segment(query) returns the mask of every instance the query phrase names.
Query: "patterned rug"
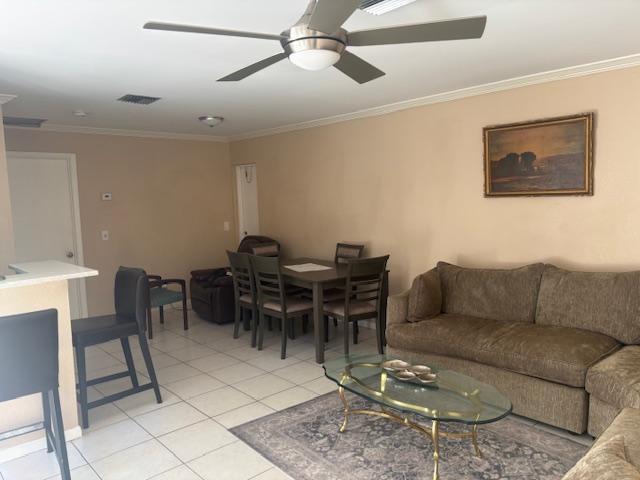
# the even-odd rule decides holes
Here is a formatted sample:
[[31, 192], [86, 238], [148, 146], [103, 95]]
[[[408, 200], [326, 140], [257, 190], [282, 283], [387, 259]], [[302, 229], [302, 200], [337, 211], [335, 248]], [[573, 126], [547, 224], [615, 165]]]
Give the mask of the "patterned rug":
[[[419, 433], [388, 420], [362, 415], [351, 416], [346, 431], [340, 435], [338, 428], [343, 418], [341, 401], [336, 393], [330, 393], [307, 402], [236, 427], [231, 431], [296, 480], [431, 480], [433, 470], [431, 441]], [[508, 418], [479, 428], [479, 442], [484, 458], [474, 457], [470, 440], [448, 440], [443, 438], [440, 442], [440, 475], [443, 480], [559, 480], [587, 450], [585, 446], [535, 427], [513, 417]], [[371, 407], [363, 400], [349, 395], [349, 403], [354, 407]], [[440, 430], [447, 430], [448, 426], [443, 424]], [[460, 425], [453, 425], [453, 429], [460, 430]]]

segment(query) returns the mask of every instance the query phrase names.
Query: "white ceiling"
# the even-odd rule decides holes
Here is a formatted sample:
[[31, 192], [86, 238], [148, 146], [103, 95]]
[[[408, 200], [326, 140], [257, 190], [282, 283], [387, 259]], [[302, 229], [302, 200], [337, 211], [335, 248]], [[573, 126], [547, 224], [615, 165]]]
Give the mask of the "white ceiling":
[[[142, 30], [142, 25], [150, 20], [220, 27], [230, 29], [278, 33], [295, 23], [306, 7], [307, 0], [5, 0], [0, 0], [0, 92], [19, 96], [4, 106], [5, 115], [48, 118], [48, 124], [189, 134], [231, 136], [353, 112], [382, 105], [541, 72], [640, 53], [640, 0], [422, 0], [380, 17], [357, 11], [344, 26], [352, 30], [484, 14], [489, 17], [485, 36], [480, 40], [389, 46], [351, 47], [353, 51], [388, 74], [362, 86], [332, 68], [321, 72], [302, 71], [286, 60], [240, 82], [216, 83], [216, 79], [282, 50], [278, 42], [250, 39]], [[126, 93], [160, 96], [164, 100], [147, 107], [123, 104], [114, 100]], [[203, 114], [224, 115], [226, 122], [212, 130], [195, 120]], [[83, 119], [72, 116], [73, 109], [83, 109], [91, 114]]]

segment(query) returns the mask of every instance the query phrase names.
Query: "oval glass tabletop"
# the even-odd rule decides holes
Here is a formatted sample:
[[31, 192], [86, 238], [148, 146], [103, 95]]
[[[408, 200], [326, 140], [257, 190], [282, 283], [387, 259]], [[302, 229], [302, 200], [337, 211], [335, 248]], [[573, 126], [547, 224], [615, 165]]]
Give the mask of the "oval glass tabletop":
[[429, 419], [447, 422], [456, 422], [474, 425], [494, 422], [507, 416], [512, 410], [511, 402], [494, 387], [454, 371], [439, 369], [435, 366], [428, 365], [437, 375], [435, 383], [422, 385], [399, 380], [382, 368], [382, 363], [395, 357], [377, 355], [350, 355], [327, 361], [323, 366], [327, 377], [349, 391], [384, 406], [405, 412], [418, 414]]

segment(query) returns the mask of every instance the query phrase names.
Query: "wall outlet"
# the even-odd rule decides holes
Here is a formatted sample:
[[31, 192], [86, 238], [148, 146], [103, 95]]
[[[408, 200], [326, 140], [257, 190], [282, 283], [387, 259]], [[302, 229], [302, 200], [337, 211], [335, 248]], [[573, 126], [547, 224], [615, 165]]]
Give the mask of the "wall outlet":
[[112, 193], [110, 192], [105, 192], [104, 194], [103, 192], [101, 196], [102, 200], [103, 201], [111, 201], [112, 199]]
[[223, 224], [223, 230], [226, 231], [230, 231], [230, 223], [229, 221], [225, 221]]
[[109, 231], [107, 230], [102, 230], [101, 232], [101, 236], [102, 240], [107, 241], [109, 240]]

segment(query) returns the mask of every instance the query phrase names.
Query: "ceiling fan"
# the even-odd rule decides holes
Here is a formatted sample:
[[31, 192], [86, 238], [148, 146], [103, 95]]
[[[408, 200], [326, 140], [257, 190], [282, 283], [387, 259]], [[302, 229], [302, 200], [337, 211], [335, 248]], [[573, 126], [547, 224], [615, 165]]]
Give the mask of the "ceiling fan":
[[480, 16], [425, 23], [349, 32], [342, 28], [342, 24], [353, 14], [360, 4], [361, 0], [311, 0], [304, 14], [295, 25], [279, 34], [267, 34], [158, 22], [149, 22], [144, 25], [145, 29], [206, 34], [244, 37], [279, 41], [284, 51], [248, 66], [222, 78], [217, 81], [239, 81], [288, 57], [291, 62], [305, 70], [320, 70], [333, 65], [339, 70], [360, 84], [368, 82], [386, 74], [356, 55], [346, 49], [352, 46], [368, 46], [481, 38], [484, 32], [487, 20], [486, 16]]

